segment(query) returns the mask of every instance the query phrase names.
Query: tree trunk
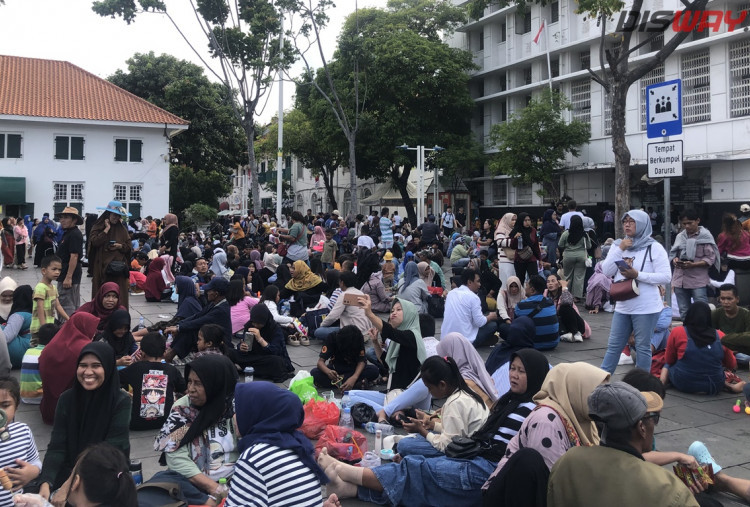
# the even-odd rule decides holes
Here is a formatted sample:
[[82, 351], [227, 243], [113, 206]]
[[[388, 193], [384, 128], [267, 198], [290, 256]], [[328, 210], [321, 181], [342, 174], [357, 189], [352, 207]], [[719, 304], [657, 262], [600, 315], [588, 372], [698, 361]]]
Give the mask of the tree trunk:
[[620, 219], [630, 208], [630, 193], [629, 182], [631, 154], [626, 142], [625, 133], [626, 109], [626, 99], [629, 86], [616, 80], [610, 80], [611, 91], [610, 98], [612, 102], [611, 109], [613, 150], [615, 157], [615, 225], [616, 237], [622, 237], [623, 231]]
[[323, 170], [322, 175], [327, 194], [328, 194], [328, 200], [330, 204], [332, 210], [337, 209], [338, 207], [333, 187], [333, 178], [334, 174], [333, 171]]
[[259, 216], [261, 211], [260, 202], [260, 187], [258, 179], [257, 165], [254, 150], [254, 125], [252, 121], [248, 122], [243, 120], [243, 126], [246, 133], [247, 140], [248, 160], [248, 164], [250, 169], [251, 189], [253, 212], [256, 216]]
[[407, 216], [409, 221], [414, 227], [418, 226], [416, 212], [411, 198], [408, 193], [407, 183], [411, 169], [404, 169], [403, 174], [399, 175], [398, 172], [398, 168], [391, 169], [391, 179], [395, 184], [401, 195], [404, 207], [406, 208]]
[[351, 203], [351, 213], [356, 216], [359, 212], [359, 207], [357, 191], [356, 160], [356, 132], [350, 131], [347, 136], [349, 147], [349, 167], [350, 181]]

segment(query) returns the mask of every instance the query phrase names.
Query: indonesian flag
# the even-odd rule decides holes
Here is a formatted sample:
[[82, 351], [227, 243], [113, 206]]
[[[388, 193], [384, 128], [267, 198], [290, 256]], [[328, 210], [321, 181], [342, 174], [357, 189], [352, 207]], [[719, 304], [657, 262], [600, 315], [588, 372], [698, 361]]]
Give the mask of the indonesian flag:
[[540, 37], [544, 29], [545, 25], [545, 21], [543, 20], [538, 31], [538, 32], [534, 38], [533, 41], [536, 45], [537, 43], [538, 45]]

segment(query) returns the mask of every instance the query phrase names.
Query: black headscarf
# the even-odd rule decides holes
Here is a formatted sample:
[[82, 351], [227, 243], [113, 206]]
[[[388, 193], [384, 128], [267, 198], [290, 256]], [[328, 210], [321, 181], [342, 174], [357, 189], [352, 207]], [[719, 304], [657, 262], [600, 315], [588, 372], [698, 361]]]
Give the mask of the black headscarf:
[[578, 243], [584, 236], [584, 230], [582, 218], [578, 215], [573, 215], [570, 220], [570, 225], [568, 231], [568, 237], [567, 241], [568, 245], [574, 245]]
[[472, 435], [472, 439], [489, 443], [489, 447], [482, 452], [481, 456], [493, 462], [499, 461], [504, 455], [507, 446], [504, 442], [494, 439], [498, 429], [503, 425], [506, 418], [516, 410], [520, 404], [530, 402], [535, 394], [539, 392], [549, 370], [549, 363], [546, 357], [540, 352], [532, 348], [524, 348], [512, 354], [511, 361], [516, 357], [520, 358], [525, 368], [527, 379], [527, 387], [524, 393], [516, 394], [509, 390], [492, 407], [489, 415], [483, 426]]
[[206, 395], [206, 403], [200, 408], [197, 416], [190, 426], [180, 442], [179, 447], [190, 443], [207, 429], [222, 419], [230, 418], [233, 414], [233, 400], [235, 387], [238, 379], [238, 373], [232, 361], [223, 355], [211, 354], [196, 358], [185, 367], [185, 378], [188, 378], [191, 371], [195, 372], [204, 387]]
[[33, 290], [30, 285], [22, 285], [17, 287], [13, 293], [13, 300], [9, 315], [9, 316], [15, 313], [20, 312], [32, 313], [33, 309]]
[[524, 227], [523, 223], [524, 223], [526, 217], [529, 217], [529, 213], [522, 212], [517, 215], [517, 219], [513, 228], [510, 234], [511, 239], [519, 232], [521, 233], [523, 239], [523, 243], [524, 247], [528, 246], [531, 247], [531, 236], [532, 226]]
[[92, 391], [86, 390], [77, 379], [73, 385], [73, 403], [74, 409], [65, 423], [67, 428], [68, 455], [73, 459], [83, 450], [91, 444], [102, 442], [106, 439], [117, 400], [120, 395], [120, 387], [119, 376], [116, 368], [114, 351], [107, 343], [99, 342], [92, 342], [84, 347], [78, 357], [79, 363], [86, 354], [94, 354], [101, 363], [105, 373], [104, 383], [98, 388]]
[[704, 347], [712, 344], [716, 341], [717, 337], [716, 329], [712, 327], [711, 311], [709, 305], [704, 302], [696, 301], [691, 304], [686, 314], [685, 319], [683, 324], [689, 337], [693, 340], [698, 347]]
[[284, 289], [286, 285], [292, 278], [289, 269], [288, 264], [283, 263], [277, 267], [276, 271], [277, 279], [274, 283], [280, 290]]
[[[130, 354], [135, 341], [130, 331], [131, 318], [129, 312], [123, 309], [119, 309], [112, 313], [102, 334], [102, 340], [111, 346], [115, 354], [116, 359]], [[122, 338], [115, 337], [114, 331], [127, 327], [128, 331]]]
[[257, 304], [251, 309], [250, 316], [250, 322], [263, 326], [259, 330], [262, 337], [269, 343], [275, 340], [278, 327], [278, 325], [275, 321], [268, 307], [264, 304]]

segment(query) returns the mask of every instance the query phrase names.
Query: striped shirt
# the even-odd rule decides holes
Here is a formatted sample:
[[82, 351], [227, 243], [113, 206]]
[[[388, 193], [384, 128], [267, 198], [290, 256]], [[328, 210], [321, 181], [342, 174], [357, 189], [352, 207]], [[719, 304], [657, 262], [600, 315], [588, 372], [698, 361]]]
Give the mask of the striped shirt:
[[[18, 422], [13, 422], [6, 427], [10, 435], [10, 439], [0, 443], [0, 467], [5, 468], [17, 468], [16, 459], [21, 459], [41, 469], [42, 464], [34, 440], [31, 430], [26, 424]], [[0, 507], [13, 507], [14, 503], [10, 491], [0, 488]]]
[[225, 504], [226, 507], [235, 506], [282, 507], [286, 506], [303, 507], [309, 506], [320, 507], [322, 503], [321, 484], [311, 470], [300, 461], [295, 452], [264, 443], [258, 443], [245, 450], [236, 464], [229, 494]]
[[522, 424], [526, 418], [537, 405], [533, 402], [520, 403], [515, 411], [507, 416], [503, 425], [499, 427], [493, 438], [496, 440], [503, 442], [507, 445], [512, 437], [516, 435], [520, 429]]

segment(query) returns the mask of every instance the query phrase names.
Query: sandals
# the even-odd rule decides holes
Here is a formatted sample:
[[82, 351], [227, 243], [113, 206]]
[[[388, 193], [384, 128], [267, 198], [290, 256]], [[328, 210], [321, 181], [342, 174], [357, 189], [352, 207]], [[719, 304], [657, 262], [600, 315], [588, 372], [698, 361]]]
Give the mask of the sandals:
[[288, 336], [286, 341], [287, 345], [294, 346], [300, 346], [300, 341], [296, 334]]
[[310, 341], [308, 337], [300, 334], [299, 337], [299, 343], [304, 346], [308, 346], [310, 345]]

